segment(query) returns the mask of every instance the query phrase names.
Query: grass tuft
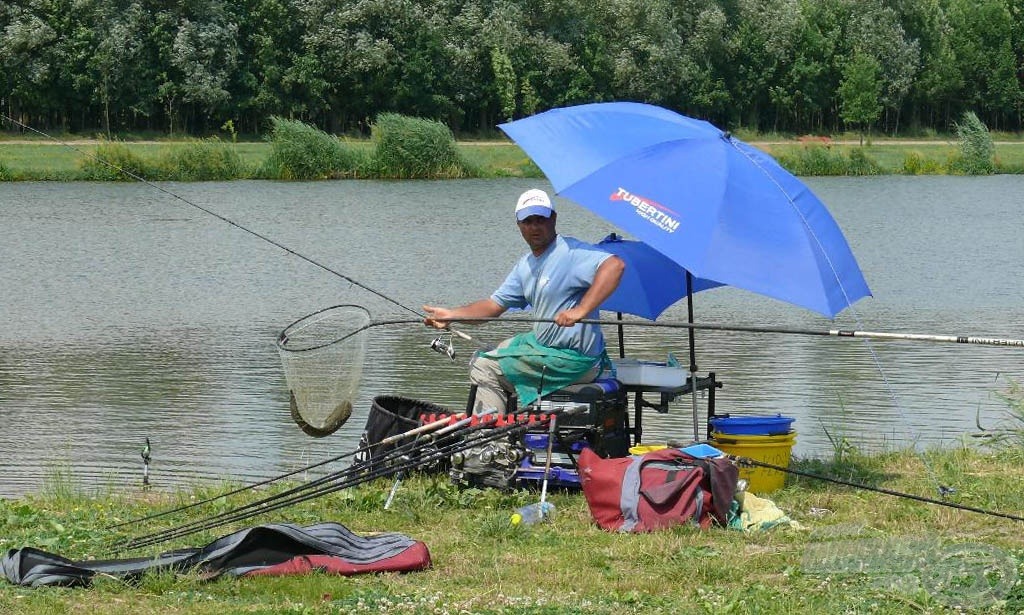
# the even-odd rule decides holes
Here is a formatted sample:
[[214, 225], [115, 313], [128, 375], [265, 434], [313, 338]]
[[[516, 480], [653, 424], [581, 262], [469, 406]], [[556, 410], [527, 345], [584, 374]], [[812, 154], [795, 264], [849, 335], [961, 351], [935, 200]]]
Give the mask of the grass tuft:
[[133, 151], [128, 145], [118, 142], [103, 142], [95, 148], [93, 155], [85, 158], [81, 164], [82, 179], [93, 181], [135, 181], [129, 174], [148, 179], [156, 174], [152, 165], [146, 162]]
[[395, 179], [460, 178], [471, 174], [462, 160], [452, 132], [441, 122], [389, 113], [384, 113], [378, 116], [371, 129], [374, 146], [373, 162], [374, 174], [379, 177]]
[[183, 147], [170, 150], [158, 166], [161, 179], [176, 181], [226, 181], [245, 177], [251, 174], [246, 168], [234, 147], [214, 138], [187, 142]]
[[263, 167], [263, 176], [268, 178], [290, 180], [304, 180], [343, 177], [356, 175], [359, 159], [355, 152], [349, 150], [339, 139], [301, 121], [272, 117], [272, 132], [268, 138], [271, 144], [271, 151]]

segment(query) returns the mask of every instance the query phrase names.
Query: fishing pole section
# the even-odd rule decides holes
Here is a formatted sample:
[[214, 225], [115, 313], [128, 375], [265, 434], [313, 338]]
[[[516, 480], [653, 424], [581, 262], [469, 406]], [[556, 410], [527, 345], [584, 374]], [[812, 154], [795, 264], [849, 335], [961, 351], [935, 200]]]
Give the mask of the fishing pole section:
[[[365, 359], [368, 332], [375, 327], [420, 324], [422, 319], [403, 319], [372, 321], [368, 310], [360, 305], [342, 304], [316, 311], [288, 325], [277, 338], [277, 345], [289, 391], [290, 415], [303, 432], [315, 437], [324, 437], [333, 433], [347, 421], [352, 413]], [[788, 327], [727, 325], [689, 322], [585, 319], [580, 322], [620, 327], [633, 326], [655, 328], [816, 336], [827, 336], [839, 338], [867, 338], [891, 341], [916, 341], [996, 346], [1008, 348], [1024, 348], [1024, 340], [970, 335], [948, 335], [882, 332], [834, 329], [822, 330]], [[482, 347], [478, 340], [456, 329], [449, 328], [436, 335], [427, 347], [454, 362], [456, 357], [456, 340], [469, 340]], [[552, 320], [521, 317], [509, 318], [463, 319], [466, 324], [494, 322], [532, 324]]]
[[941, 506], [949, 508], [1017, 521], [1024, 521], [1024, 517], [962, 504], [945, 500], [936, 499], [859, 483], [795, 469], [741, 456], [727, 455], [725, 456], [741, 467], [758, 467], [811, 479], [840, 485], [866, 491], [907, 499], [923, 503]]
[[[516, 439], [529, 430], [543, 427], [555, 416], [569, 417], [582, 411], [580, 407], [565, 407], [543, 414], [525, 413], [500, 417], [490, 413], [467, 416], [463, 414], [450, 414], [369, 446], [347, 453], [347, 457], [407, 440], [382, 454], [365, 458], [344, 469], [229, 510], [178, 525], [136, 536], [112, 545], [117, 553], [147, 547], [246, 520], [381, 478], [398, 476], [413, 471], [455, 463], [466, 452], [501, 440]], [[188, 506], [173, 509], [114, 526], [121, 527], [163, 517], [230, 496], [254, 487], [231, 491]], [[437, 415], [424, 415], [427, 420]], [[278, 478], [294, 475], [294, 471]]]

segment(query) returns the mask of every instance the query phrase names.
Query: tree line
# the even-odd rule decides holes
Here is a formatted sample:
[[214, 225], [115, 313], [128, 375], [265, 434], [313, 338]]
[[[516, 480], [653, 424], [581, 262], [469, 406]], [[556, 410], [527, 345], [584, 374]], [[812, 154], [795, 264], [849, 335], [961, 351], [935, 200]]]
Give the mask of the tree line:
[[500, 122], [559, 106], [611, 100], [647, 101], [733, 129], [825, 134], [869, 127], [892, 134], [949, 130], [965, 111], [973, 111], [990, 129], [1021, 131], [1024, 78], [1024, 5], [1018, 0], [502, 0], [9, 0], [0, 5], [0, 108], [7, 115], [39, 129], [114, 133], [138, 131], [202, 134], [223, 130], [261, 134], [273, 116], [297, 119], [334, 133], [366, 131], [378, 113], [391, 112], [442, 121], [458, 134], [487, 132]]

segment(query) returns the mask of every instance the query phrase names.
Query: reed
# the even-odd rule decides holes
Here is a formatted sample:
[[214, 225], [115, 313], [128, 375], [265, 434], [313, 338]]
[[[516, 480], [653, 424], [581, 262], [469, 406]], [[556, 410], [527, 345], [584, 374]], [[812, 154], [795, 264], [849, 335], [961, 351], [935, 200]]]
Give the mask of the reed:
[[863, 149], [858, 147], [849, 151], [848, 158], [847, 175], [861, 176], [878, 175], [884, 172], [880, 164], [867, 154]]
[[987, 128], [973, 112], [965, 112], [960, 122], [954, 124], [959, 143], [959, 153], [950, 161], [950, 170], [955, 173], [967, 175], [979, 175], [990, 174], [994, 172], [995, 147], [991, 136]]
[[178, 181], [197, 181], [231, 180], [248, 177], [252, 173], [247, 169], [233, 145], [223, 142], [216, 138], [187, 142], [182, 148], [174, 148], [164, 155], [156, 165], [160, 179]]
[[472, 172], [463, 161], [453, 135], [449, 128], [440, 122], [390, 113], [385, 113], [378, 116], [371, 129], [371, 136], [374, 146], [372, 169], [374, 176], [395, 179], [457, 178], [469, 176]]
[[947, 165], [943, 162], [927, 157], [921, 152], [917, 150], [912, 150], [905, 153], [899, 171], [900, 173], [908, 175], [934, 175], [945, 174], [947, 171]]
[[261, 173], [262, 177], [273, 179], [298, 180], [323, 179], [336, 177], [355, 176], [359, 166], [359, 156], [354, 152], [349, 150], [339, 139], [301, 121], [272, 117], [272, 130], [268, 138], [271, 144], [271, 151], [265, 162]]
[[81, 179], [93, 181], [137, 181], [128, 174], [139, 177], [148, 178], [156, 175], [156, 168], [136, 154], [128, 145], [120, 142], [103, 142], [96, 147], [93, 155], [81, 160]]
[[778, 156], [778, 163], [792, 173], [799, 176], [827, 176], [848, 175], [851, 167], [849, 159], [840, 152], [829, 147], [818, 145], [808, 145]]

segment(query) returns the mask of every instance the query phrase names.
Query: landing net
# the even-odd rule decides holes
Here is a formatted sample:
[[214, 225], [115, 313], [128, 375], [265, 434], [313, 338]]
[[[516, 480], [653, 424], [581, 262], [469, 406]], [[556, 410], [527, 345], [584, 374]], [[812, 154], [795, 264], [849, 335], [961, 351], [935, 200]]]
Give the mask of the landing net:
[[310, 314], [296, 321], [284, 329], [278, 337], [277, 344], [290, 394], [291, 417], [305, 433], [315, 437], [323, 437], [333, 433], [346, 422], [351, 415], [362, 372], [368, 326], [371, 321], [369, 312], [364, 307], [353, 305], [337, 305]]

